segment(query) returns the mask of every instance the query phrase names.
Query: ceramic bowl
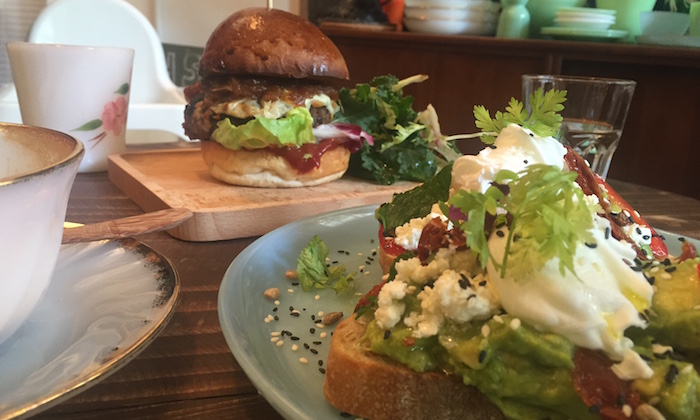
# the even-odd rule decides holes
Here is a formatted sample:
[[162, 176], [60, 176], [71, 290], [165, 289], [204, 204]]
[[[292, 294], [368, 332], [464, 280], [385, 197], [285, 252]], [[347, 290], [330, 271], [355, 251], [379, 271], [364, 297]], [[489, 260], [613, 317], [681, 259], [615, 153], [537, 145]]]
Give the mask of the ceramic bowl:
[[496, 31], [497, 21], [469, 20], [433, 19], [427, 19], [405, 18], [404, 23], [406, 27], [409, 31], [416, 32], [438, 34], [484, 35], [493, 35]]
[[498, 17], [498, 13], [485, 9], [460, 9], [432, 8], [406, 7], [404, 10], [404, 16], [407, 18], [425, 20], [430, 19], [457, 20], [497, 21]]
[[640, 13], [640, 17], [641, 33], [646, 36], [665, 35], [682, 35], [686, 33], [689, 27], [690, 21], [689, 15], [685, 13], [677, 13], [666, 11], [649, 11]]
[[652, 10], [657, 0], [596, 0], [596, 4], [598, 8], [616, 10], [616, 21], [611, 27], [612, 29], [625, 30], [629, 32], [628, 42], [633, 42], [634, 37], [641, 34], [641, 13]]
[[0, 122], [0, 343], [4, 342], [19, 328], [41, 297], [48, 286], [58, 257], [69, 194], [84, 152], [83, 144], [67, 134], [42, 128]]
[[554, 19], [558, 9], [564, 7], [582, 7], [586, 2], [586, 0], [529, 0], [526, 7], [530, 14], [530, 29], [529, 31], [532, 37], [540, 37], [541, 28], [554, 26]]
[[405, 0], [405, 6], [408, 7], [434, 8], [453, 9], [486, 9], [491, 10], [495, 8], [497, 11], [501, 5], [497, 2], [493, 2], [490, 0]]

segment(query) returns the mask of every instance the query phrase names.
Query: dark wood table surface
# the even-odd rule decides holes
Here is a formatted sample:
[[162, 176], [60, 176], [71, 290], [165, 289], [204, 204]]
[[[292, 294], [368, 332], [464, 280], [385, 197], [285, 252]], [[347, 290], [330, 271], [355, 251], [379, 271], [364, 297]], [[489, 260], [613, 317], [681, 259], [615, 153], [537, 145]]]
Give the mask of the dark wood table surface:
[[[236, 256], [256, 238], [249, 238], [215, 242], [188, 242], [175, 239], [162, 232], [143, 236], [139, 239], [168, 258], [180, 275], [181, 294], [172, 319], [159, 335], [146, 349], [127, 365], [88, 389], [39, 414], [35, 418], [57, 419], [112, 418], [260, 418], [269, 419], [280, 418], [275, 411], [258, 393], [230, 352], [220, 328], [217, 312], [217, 293], [225, 271]], [[612, 184], [653, 226], [700, 239], [700, 201], [650, 188], [611, 180]], [[67, 220], [84, 223], [96, 222], [142, 213], [141, 209], [109, 181], [106, 173], [78, 174], [69, 201]]]

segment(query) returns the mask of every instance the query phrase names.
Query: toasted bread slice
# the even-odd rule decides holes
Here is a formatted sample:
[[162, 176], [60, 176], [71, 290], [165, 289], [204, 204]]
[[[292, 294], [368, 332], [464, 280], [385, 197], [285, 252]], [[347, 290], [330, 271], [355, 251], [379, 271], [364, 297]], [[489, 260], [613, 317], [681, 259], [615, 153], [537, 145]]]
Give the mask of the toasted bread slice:
[[362, 338], [366, 330], [366, 325], [351, 316], [342, 321], [335, 330], [328, 355], [324, 388], [325, 397], [333, 406], [342, 411], [360, 417], [374, 420], [391, 419], [459, 419], [478, 420], [504, 419], [502, 412], [474, 387], [464, 385], [459, 378], [442, 373], [418, 373], [386, 357], [371, 352]]

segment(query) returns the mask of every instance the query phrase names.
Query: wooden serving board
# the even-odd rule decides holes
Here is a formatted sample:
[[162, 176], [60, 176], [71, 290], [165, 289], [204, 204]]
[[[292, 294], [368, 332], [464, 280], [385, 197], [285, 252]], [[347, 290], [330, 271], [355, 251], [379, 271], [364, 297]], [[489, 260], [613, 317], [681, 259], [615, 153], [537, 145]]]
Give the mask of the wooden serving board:
[[379, 204], [390, 200], [394, 194], [414, 187], [416, 183], [402, 182], [387, 187], [347, 176], [327, 184], [311, 187], [275, 189], [233, 186], [221, 182], [211, 177], [198, 148], [185, 149], [138, 151], [114, 155], [109, 158], [108, 174], [111, 181], [146, 212], [169, 208], [187, 208], [194, 213], [193, 217], [168, 232], [172, 237], [192, 241], [213, 241], [261, 235], [283, 225], [309, 216], [343, 208], [371, 204]]

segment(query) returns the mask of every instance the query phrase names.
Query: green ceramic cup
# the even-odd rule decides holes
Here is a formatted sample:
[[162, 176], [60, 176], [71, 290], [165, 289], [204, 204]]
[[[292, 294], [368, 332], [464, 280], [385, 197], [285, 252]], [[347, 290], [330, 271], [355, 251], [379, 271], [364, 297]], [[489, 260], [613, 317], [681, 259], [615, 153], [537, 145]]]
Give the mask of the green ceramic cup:
[[694, 2], [690, 4], [689, 15], [690, 19], [689, 36], [695, 36], [700, 37], [700, 2]]
[[641, 13], [652, 10], [657, 0], [596, 0], [596, 6], [600, 9], [610, 9], [616, 11], [616, 20], [611, 29], [625, 30], [630, 33], [626, 41], [631, 42], [635, 42], [636, 36], [641, 35]]

